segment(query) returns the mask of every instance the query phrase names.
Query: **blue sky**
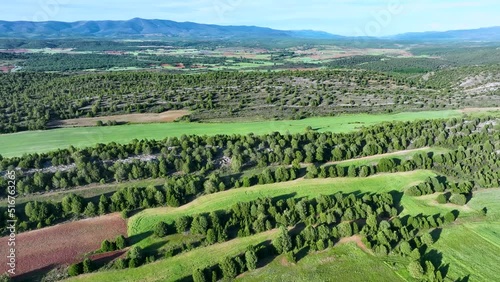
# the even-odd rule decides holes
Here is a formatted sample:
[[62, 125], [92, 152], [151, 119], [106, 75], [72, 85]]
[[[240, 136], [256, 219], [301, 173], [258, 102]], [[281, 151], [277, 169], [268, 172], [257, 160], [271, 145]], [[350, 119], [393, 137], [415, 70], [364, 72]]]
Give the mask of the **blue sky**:
[[254, 25], [282, 29], [306, 29], [321, 30], [336, 34], [347, 35], [361, 35], [380, 36], [408, 32], [439, 30], [466, 29], [493, 26], [500, 26], [500, 1], [496, 0], [462, 1], [440, 0], [305, 0], [166, 0], [117, 0], [113, 1], [105, 0], [14, 0], [5, 2], [0, 5], [0, 20], [19, 20], [40, 21], [51, 20], [66, 21], [89, 20], [124, 20], [136, 17], [152, 19], [165, 19], [227, 25]]

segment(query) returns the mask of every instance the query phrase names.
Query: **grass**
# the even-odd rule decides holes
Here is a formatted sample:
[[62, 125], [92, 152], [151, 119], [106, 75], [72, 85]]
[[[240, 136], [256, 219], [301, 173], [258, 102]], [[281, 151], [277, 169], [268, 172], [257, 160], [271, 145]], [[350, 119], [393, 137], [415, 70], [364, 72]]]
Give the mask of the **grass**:
[[294, 265], [284, 265], [280, 256], [267, 266], [244, 274], [237, 280], [246, 282], [275, 281], [301, 281], [305, 282], [314, 281], [325, 281], [328, 277], [332, 281], [371, 281], [375, 282], [398, 281], [405, 281], [380, 259], [364, 252], [354, 244], [349, 244], [341, 245], [325, 251], [308, 255]]
[[192, 271], [197, 268], [204, 268], [217, 263], [226, 256], [232, 256], [244, 252], [249, 245], [257, 245], [273, 238], [277, 230], [270, 231], [247, 237], [233, 240], [220, 244], [200, 248], [166, 259], [137, 268], [114, 271], [99, 272], [92, 274], [79, 276], [66, 281], [98, 281], [102, 282], [129, 281], [141, 281], [145, 282], [160, 281], [178, 281], [188, 276], [192, 275]]
[[[387, 192], [395, 190], [399, 191], [416, 183], [422, 182], [429, 176], [435, 175], [429, 171], [416, 171], [407, 173], [383, 174], [367, 178], [340, 178], [318, 179], [301, 179], [297, 181], [255, 186], [251, 188], [246, 188], [234, 189], [219, 193], [203, 196], [188, 204], [177, 208], [168, 207], [164, 208], [148, 209], [130, 218], [128, 224], [128, 231], [129, 235], [137, 235], [152, 230], [155, 224], [160, 221], [171, 222], [175, 219], [183, 215], [191, 215], [200, 213], [226, 209], [239, 202], [246, 202], [265, 197], [277, 197], [281, 196], [302, 197], [314, 197], [321, 194], [333, 194], [337, 192], [349, 193], [356, 192], [367, 192], [371, 193], [382, 192]], [[421, 208], [426, 205], [426, 201], [408, 197], [403, 197], [402, 202], [406, 212], [412, 214], [417, 214], [422, 212]], [[444, 207], [434, 207], [435, 210], [449, 210]]]
[[[472, 281], [495, 281], [498, 276], [498, 254], [500, 250], [500, 235], [500, 189], [490, 189], [476, 192], [472, 200], [463, 209], [460, 214], [476, 216], [461, 216], [457, 222], [443, 229], [439, 238], [432, 248], [437, 250], [429, 259], [440, 261], [448, 266], [447, 277], [451, 281], [468, 278]], [[429, 171], [416, 171], [414, 172], [378, 175], [368, 178], [344, 178], [301, 180], [291, 182], [236, 189], [202, 197], [187, 205], [177, 208], [162, 208], [143, 211], [129, 220], [129, 234], [139, 234], [144, 231], [149, 231], [157, 220], [170, 221], [181, 215], [210, 211], [228, 207], [237, 202], [248, 201], [260, 197], [285, 195], [299, 197], [341, 192], [379, 192], [401, 190], [435, 174]], [[390, 256], [381, 258], [364, 252], [354, 244], [345, 244], [328, 250], [307, 255], [296, 264], [288, 264], [278, 257], [265, 266], [239, 276], [237, 280], [248, 281], [324, 281], [333, 278], [337, 281], [412, 281], [406, 269], [407, 261], [403, 258]], [[194, 268], [203, 268], [213, 265], [226, 256], [233, 256], [244, 251], [249, 244], [256, 245], [269, 241], [275, 236], [276, 230], [247, 237], [235, 239], [221, 244], [198, 248], [186, 253], [137, 268], [117, 271], [106, 271], [75, 277], [68, 281], [177, 281], [190, 276]], [[434, 203], [436, 194], [417, 198], [402, 196], [403, 214], [431, 214], [460, 208], [456, 206], [438, 205]], [[160, 239], [148, 238], [139, 243], [142, 248], [149, 248], [182, 242], [191, 238], [179, 234]], [[479, 216], [479, 211], [486, 206], [489, 212], [486, 217]]]
[[138, 124], [108, 127], [65, 128], [41, 131], [30, 131], [18, 133], [0, 135], [0, 154], [6, 157], [20, 156], [26, 153], [41, 153], [71, 146], [80, 147], [92, 146], [99, 143], [108, 143], [112, 142], [127, 143], [135, 139], [163, 139], [167, 137], [179, 137], [184, 134], [207, 135], [214, 135], [222, 133], [229, 134], [264, 134], [276, 131], [294, 133], [303, 132], [307, 126], [312, 126], [316, 130], [322, 132], [329, 131], [337, 133], [353, 131], [363, 126], [368, 126], [389, 121], [410, 121], [418, 119], [433, 119], [457, 117], [462, 115], [459, 111], [450, 110], [446, 111], [416, 112], [410, 112], [395, 114], [378, 114], [374, 115], [366, 114], [345, 115], [334, 117], [319, 117], [290, 121], [269, 121], [226, 123], [172, 123]]
[[439, 240], [433, 245], [441, 254], [444, 265], [449, 264], [449, 269], [447, 277], [454, 281], [468, 277], [470, 281], [498, 281], [498, 255], [500, 252], [500, 220], [494, 224], [490, 222], [468, 223], [443, 229]]

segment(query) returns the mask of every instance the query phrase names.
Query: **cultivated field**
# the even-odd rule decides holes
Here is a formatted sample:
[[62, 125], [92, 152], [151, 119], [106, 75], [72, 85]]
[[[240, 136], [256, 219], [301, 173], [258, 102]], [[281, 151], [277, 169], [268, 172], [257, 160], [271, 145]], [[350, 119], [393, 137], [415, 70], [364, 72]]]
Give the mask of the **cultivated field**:
[[241, 134], [264, 134], [274, 132], [289, 133], [303, 133], [306, 127], [310, 126], [320, 132], [332, 132], [337, 133], [353, 131], [363, 126], [368, 126], [390, 121], [409, 121], [421, 119], [434, 119], [459, 117], [463, 114], [455, 110], [445, 111], [417, 112], [410, 112], [395, 114], [378, 114], [374, 115], [366, 114], [343, 115], [334, 117], [318, 117], [299, 120], [286, 120], [270, 121], [223, 123], [167, 123], [137, 124], [108, 127], [66, 128], [42, 131], [32, 131], [10, 134], [0, 134], [0, 154], [6, 157], [20, 156], [25, 153], [41, 153], [71, 146], [80, 147], [91, 146], [100, 143], [108, 143], [112, 142], [127, 143], [134, 139], [163, 139], [167, 137], [179, 137], [184, 134], [192, 135]]
[[[18, 234], [16, 238], [17, 263], [16, 276], [29, 280], [30, 275], [36, 275], [40, 272], [44, 272], [56, 266], [78, 262], [82, 260], [85, 254], [99, 249], [102, 241], [106, 239], [112, 239], [121, 234], [126, 236], [126, 224], [119, 214], [111, 214], [105, 216], [58, 225], [24, 233]], [[0, 244], [7, 247], [7, 236], [0, 238]], [[7, 248], [0, 248], [0, 257], [6, 257]], [[2, 272], [7, 271], [7, 265], [2, 265]]]

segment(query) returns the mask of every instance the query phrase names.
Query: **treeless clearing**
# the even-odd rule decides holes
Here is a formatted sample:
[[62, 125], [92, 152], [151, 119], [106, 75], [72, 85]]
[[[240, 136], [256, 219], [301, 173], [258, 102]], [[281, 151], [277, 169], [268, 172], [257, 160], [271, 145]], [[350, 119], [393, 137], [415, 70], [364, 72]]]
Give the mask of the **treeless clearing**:
[[494, 107], [490, 108], [466, 108], [460, 111], [463, 113], [468, 113], [483, 112], [496, 111], [500, 111], [500, 107]]
[[[121, 217], [119, 213], [67, 223], [32, 231], [19, 234], [16, 237], [16, 276], [23, 275], [30, 275], [39, 270], [56, 267], [54, 266], [74, 263], [83, 260], [84, 254], [99, 249], [102, 241], [106, 239], [114, 239], [120, 234], [126, 236], [127, 234], [126, 222]], [[5, 247], [0, 248], [0, 257], [6, 258], [8, 249], [7, 247], [8, 237], [1, 237], [0, 244]], [[3, 263], [0, 270], [2, 273], [8, 270], [7, 264]]]
[[118, 115], [98, 117], [88, 118], [80, 118], [74, 119], [60, 120], [49, 122], [47, 126], [50, 128], [67, 127], [81, 127], [96, 126], [97, 121], [107, 122], [108, 121], [115, 121], [119, 123], [149, 123], [168, 122], [172, 122], [181, 117], [188, 115], [190, 113], [186, 110], [174, 110], [157, 114], [155, 113], [134, 114]]
[[337, 243], [337, 245], [350, 243], [352, 242], [356, 243], [356, 245], [364, 251], [370, 253], [372, 253], [371, 252], [361, 240], [361, 236], [359, 235], [348, 237], [339, 239], [341, 240]]

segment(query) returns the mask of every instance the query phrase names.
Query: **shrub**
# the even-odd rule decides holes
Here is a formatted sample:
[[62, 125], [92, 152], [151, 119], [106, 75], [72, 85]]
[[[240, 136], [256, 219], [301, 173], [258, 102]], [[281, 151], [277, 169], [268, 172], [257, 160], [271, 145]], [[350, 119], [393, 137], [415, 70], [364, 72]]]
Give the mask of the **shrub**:
[[462, 194], [455, 194], [450, 198], [450, 202], [457, 205], [465, 205], [467, 201], [466, 197]]
[[446, 196], [443, 194], [439, 194], [441, 195], [438, 195], [437, 199], [436, 199], [439, 204], [446, 204], [447, 202]]

